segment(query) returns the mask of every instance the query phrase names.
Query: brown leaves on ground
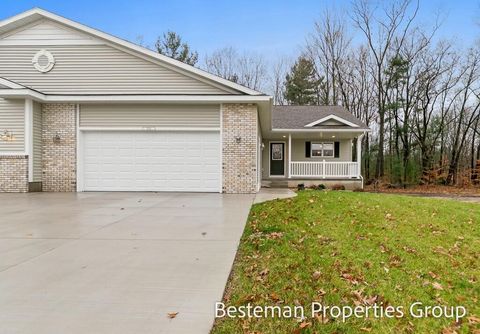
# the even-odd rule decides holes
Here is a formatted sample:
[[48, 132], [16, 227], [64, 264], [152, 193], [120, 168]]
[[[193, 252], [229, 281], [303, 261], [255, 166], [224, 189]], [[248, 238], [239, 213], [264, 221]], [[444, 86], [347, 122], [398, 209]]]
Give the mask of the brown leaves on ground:
[[266, 268], [262, 270], [256, 278], [257, 281], [264, 281], [269, 273], [269, 270], [270, 269]]
[[364, 279], [357, 277], [356, 277], [349, 273], [345, 272], [343, 272], [340, 276], [340, 277], [348, 282], [353, 285], [357, 285]]
[[271, 240], [278, 239], [282, 238], [283, 237], [283, 233], [281, 232], [273, 232], [271, 233], [266, 235], [266, 238]]
[[480, 318], [475, 316], [469, 316], [466, 318], [469, 324], [480, 324]]
[[369, 306], [374, 305], [378, 300], [379, 302], [379, 297], [378, 295], [368, 296], [364, 296], [363, 293], [364, 293], [363, 289], [358, 289], [360, 290], [355, 290], [351, 293], [354, 298], [353, 303], [357, 306], [361, 306], [361, 305], [365, 306]]
[[321, 277], [321, 273], [320, 271], [316, 271], [312, 274], [312, 278], [315, 280], [317, 280]]
[[380, 192], [385, 193], [395, 193], [418, 194], [429, 194], [433, 195], [437, 194], [450, 195], [461, 195], [480, 196], [480, 188], [476, 187], [468, 187], [464, 186], [460, 187], [437, 185], [423, 185], [413, 186], [405, 188], [394, 188], [381, 185], [379, 188], [375, 189], [371, 184], [365, 187], [366, 191]]
[[437, 282], [433, 282], [432, 285], [433, 288], [437, 290], [444, 290], [444, 289], [441, 284]]
[[273, 292], [270, 295], [270, 299], [274, 302], [276, 303], [280, 301], [280, 298], [277, 293]]
[[299, 328], [303, 329], [311, 326], [312, 325], [311, 322], [308, 322], [304, 321], [300, 323]]

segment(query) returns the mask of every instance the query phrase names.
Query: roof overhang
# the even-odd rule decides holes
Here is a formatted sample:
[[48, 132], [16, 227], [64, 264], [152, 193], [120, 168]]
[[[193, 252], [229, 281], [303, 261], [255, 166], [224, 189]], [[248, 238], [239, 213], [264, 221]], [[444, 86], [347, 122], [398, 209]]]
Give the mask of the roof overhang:
[[149, 103], [161, 102], [182, 103], [197, 103], [201, 102], [208, 103], [271, 103], [272, 97], [264, 95], [208, 95], [49, 95], [27, 88], [16, 88], [14, 89], [0, 89], [0, 98], [11, 99], [18, 99], [27, 98], [44, 103], [84, 103], [117, 102], [121, 103], [130, 102], [134, 103], [138, 102]]
[[324, 128], [320, 129], [273, 129], [269, 131], [263, 133], [263, 137], [268, 139], [277, 140], [286, 140], [290, 135], [292, 139], [324, 140], [333, 140], [352, 139], [360, 136], [371, 131], [370, 129], [349, 128], [341, 129]]
[[20, 89], [25, 88], [25, 87], [12, 81], [8, 80], [4, 78], [0, 78], [0, 85], [1, 85], [10, 89]]
[[134, 52], [138, 54], [160, 62], [165, 66], [172, 68], [184, 73], [196, 76], [197, 78], [207, 80], [214, 84], [223, 86], [248, 95], [265, 95], [257, 91], [217, 76], [192, 66], [176, 60], [135, 44], [68, 19], [39, 8], [34, 8], [27, 11], [7, 19], [0, 21], [0, 35], [42, 19], [46, 18], [93, 36], [110, 44], [110, 45], [122, 48], [126, 51]]

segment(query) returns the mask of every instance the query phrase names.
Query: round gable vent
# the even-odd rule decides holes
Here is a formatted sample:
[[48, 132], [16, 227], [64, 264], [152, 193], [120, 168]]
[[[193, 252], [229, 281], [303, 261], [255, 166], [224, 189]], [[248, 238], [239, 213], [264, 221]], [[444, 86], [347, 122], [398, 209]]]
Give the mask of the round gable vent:
[[55, 63], [55, 59], [51, 53], [49, 51], [42, 49], [35, 54], [32, 60], [32, 65], [33, 63], [34, 68], [40, 72], [45, 73], [49, 72], [54, 67]]

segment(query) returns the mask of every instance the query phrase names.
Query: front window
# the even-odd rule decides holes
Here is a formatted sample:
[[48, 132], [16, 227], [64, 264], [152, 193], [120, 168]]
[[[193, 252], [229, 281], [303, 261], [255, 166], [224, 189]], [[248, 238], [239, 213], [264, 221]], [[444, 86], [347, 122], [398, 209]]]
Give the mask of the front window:
[[323, 146], [323, 156], [326, 157], [334, 157], [334, 144], [332, 143], [324, 143]]
[[311, 156], [314, 157], [322, 157], [323, 145], [324, 144], [318, 143], [312, 143], [311, 148]]
[[329, 142], [331, 143], [312, 143], [311, 146], [311, 157], [334, 157], [334, 143]]

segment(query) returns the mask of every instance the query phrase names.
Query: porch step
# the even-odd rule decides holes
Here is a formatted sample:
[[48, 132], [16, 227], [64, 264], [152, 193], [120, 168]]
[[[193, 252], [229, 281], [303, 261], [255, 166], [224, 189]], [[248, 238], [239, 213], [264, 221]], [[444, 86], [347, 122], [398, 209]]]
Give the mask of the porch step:
[[288, 188], [288, 181], [278, 180], [265, 180], [263, 181], [262, 182], [262, 187], [269, 188]]

